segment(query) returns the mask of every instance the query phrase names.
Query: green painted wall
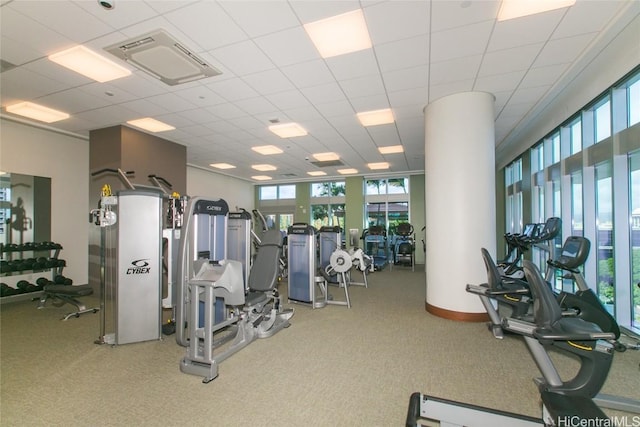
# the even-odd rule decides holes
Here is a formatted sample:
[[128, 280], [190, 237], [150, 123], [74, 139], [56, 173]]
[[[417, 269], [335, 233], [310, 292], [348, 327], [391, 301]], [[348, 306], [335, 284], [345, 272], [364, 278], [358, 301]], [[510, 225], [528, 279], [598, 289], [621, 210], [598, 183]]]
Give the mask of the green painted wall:
[[363, 177], [347, 177], [345, 181], [346, 200], [345, 203], [345, 228], [347, 244], [349, 248], [349, 230], [357, 229], [359, 237], [362, 233], [364, 220], [364, 200]]
[[309, 223], [310, 221], [310, 182], [303, 182], [296, 185], [296, 203], [294, 215], [294, 222]]

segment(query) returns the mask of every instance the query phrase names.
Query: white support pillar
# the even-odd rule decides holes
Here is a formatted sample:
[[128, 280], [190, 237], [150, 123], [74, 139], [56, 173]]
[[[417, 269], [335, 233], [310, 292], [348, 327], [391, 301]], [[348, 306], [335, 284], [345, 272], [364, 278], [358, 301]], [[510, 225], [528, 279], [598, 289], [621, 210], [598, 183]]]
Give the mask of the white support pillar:
[[482, 321], [486, 319], [486, 313], [478, 297], [465, 291], [467, 283], [475, 284], [486, 283], [487, 277], [480, 250], [483, 246], [496, 258], [495, 156], [494, 95], [483, 92], [466, 92], [452, 95], [439, 99], [425, 107], [425, 181], [426, 237], [426, 308], [430, 313], [446, 318], [469, 321]]

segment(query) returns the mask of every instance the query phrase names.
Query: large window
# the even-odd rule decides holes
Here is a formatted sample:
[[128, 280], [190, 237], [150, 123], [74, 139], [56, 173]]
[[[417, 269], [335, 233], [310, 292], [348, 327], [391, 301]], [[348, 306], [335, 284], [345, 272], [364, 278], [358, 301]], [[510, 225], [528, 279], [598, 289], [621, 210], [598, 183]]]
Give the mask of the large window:
[[364, 228], [368, 228], [372, 226], [383, 226], [389, 235], [395, 234], [397, 225], [402, 222], [409, 222], [409, 193], [408, 178], [365, 179], [365, 186], [366, 208]]
[[608, 97], [602, 101], [598, 103], [594, 109], [595, 121], [595, 141], [598, 142], [602, 140], [611, 136], [611, 104]]
[[611, 313], [614, 314], [615, 294], [614, 260], [613, 251], [613, 219], [612, 186], [611, 164], [606, 162], [596, 166], [596, 226], [597, 228], [595, 254], [597, 258], [597, 269], [598, 285], [597, 292], [600, 300]]
[[318, 229], [324, 226], [339, 226], [344, 229], [345, 205], [346, 186], [344, 181], [328, 181], [328, 182], [311, 183], [311, 225]]
[[295, 199], [296, 195], [296, 188], [295, 184], [293, 185], [281, 185], [261, 186], [259, 190], [259, 196], [260, 200], [268, 200], [291, 199]]
[[[582, 270], [587, 284], [597, 295], [606, 310], [613, 314], [623, 328], [629, 328], [640, 334], [640, 218], [640, 143], [637, 137], [640, 124], [640, 65], [626, 76], [580, 110], [573, 113], [532, 146], [530, 151], [531, 163], [531, 186], [522, 193], [531, 203], [531, 222], [544, 222], [548, 217], [557, 216], [563, 220], [563, 239], [568, 234], [587, 237], [591, 243], [590, 254]], [[511, 218], [516, 216], [513, 164], [505, 166], [507, 223], [514, 224]], [[529, 255], [543, 270], [545, 267], [544, 251], [534, 248]], [[563, 289], [571, 292], [572, 284], [564, 280]], [[558, 134], [560, 139], [560, 158], [557, 149]], [[556, 248], [563, 242], [558, 239]]]
[[629, 223], [631, 224], [630, 231], [630, 242], [631, 250], [630, 254], [631, 292], [631, 319], [633, 327], [640, 329], [640, 284], [640, 250], [640, 150], [629, 154], [629, 169], [630, 173], [629, 180], [629, 210], [630, 214]]

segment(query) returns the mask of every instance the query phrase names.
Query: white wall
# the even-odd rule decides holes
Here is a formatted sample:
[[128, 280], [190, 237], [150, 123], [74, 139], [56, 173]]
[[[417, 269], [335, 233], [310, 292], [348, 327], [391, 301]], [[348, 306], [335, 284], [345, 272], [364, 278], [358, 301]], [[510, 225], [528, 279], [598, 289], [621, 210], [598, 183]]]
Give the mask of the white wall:
[[88, 276], [88, 234], [89, 230], [88, 205], [89, 141], [85, 139], [45, 130], [9, 120], [0, 117], [0, 170], [10, 172], [51, 178], [51, 240], [64, 246], [59, 256], [68, 262], [62, 274], [73, 279], [76, 284], [86, 283]]
[[250, 211], [254, 208], [254, 187], [252, 183], [192, 166], [187, 166], [187, 192], [190, 197], [196, 196], [209, 197], [213, 199], [222, 199], [226, 201], [229, 207], [230, 211], [237, 211], [237, 208], [243, 208]]

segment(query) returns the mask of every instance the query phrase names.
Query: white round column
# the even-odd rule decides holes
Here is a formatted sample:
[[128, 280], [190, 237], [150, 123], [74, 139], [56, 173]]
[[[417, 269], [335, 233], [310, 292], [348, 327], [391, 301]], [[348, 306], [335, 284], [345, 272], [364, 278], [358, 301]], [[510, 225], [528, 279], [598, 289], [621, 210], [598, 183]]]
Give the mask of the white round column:
[[426, 311], [441, 317], [467, 321], [483, 321], [487, 319], [486, 313], [477, 295], [466, 293], [466, 284], [486, 283], [487, 277], [480, 250], [482, 246], [495, 256], [496, 248], [495, 159], [494, 95], [483, 92], [465, 92], [444, 97], [433, 102], [425, 107], [425, 186], [426, 232]]

